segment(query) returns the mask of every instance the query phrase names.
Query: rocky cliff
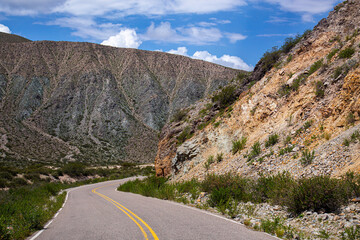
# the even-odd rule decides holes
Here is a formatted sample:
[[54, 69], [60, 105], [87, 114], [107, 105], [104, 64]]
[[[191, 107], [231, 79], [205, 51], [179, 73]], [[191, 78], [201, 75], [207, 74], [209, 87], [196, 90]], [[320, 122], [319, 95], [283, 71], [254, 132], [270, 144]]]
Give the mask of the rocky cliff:
[[[217, 102], [212, 99], [203, 100], [192, 107], [183, 121], [167, 124], [162, 132], [155, 163], [157, 175], [171, 175], [174, 180], [197, 178], [201, 179], [208, 173], [224, 173], [229, 171], [243, 175], [256, 177], [260, 174], [271, 174], [286, 171], [297, 177], [323, 174], [338, 176], [348, 171], [360, 171], [360, 127], [359, 123], [360, 107], [360, 28], [360, 1], [350, 0], [340, 4], [310, 32], [298, 39], [290, 49], [275, 50], [264, 55], [251, 76], [232, 85], [242, 89], [236, 101], [222, 110], [217, 107]], [[265, 60], [275, 60], [275, 63], [269, 65]]]
[[0, 39], [0, 159], [8, 161], [30, 160], [39, 161], [80, 160], [91, 162], [116, 162], [120, 161], [139, 162], [151, 162], [155, 156], [159, 130], [169, 121], [177, 110], [194, 103], [227, 83], [239, 73], [239, 71], [206, 62], [166, 53], [116, 48], [87, 43], [39, 41], [35, 42], [23, 41], [16, 36], [1, 34]]

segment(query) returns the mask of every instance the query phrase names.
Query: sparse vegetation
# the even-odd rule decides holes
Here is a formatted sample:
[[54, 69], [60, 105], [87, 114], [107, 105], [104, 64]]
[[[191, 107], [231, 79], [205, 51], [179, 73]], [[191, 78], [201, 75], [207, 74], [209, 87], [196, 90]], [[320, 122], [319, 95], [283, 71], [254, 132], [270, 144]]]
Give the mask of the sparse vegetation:
[[306, 166], [312, 163], [315, 157], [315, 153], [313, 150], [312, 152], [307, 149], [306, 148], [303, 152], [302, 150], [302, 159], [301, 157], [300, 161], [303, 166]]
[[219, 122], [214, 123], [214, 127], [216, 128], [220, 126], [221, 122], [222, 121], [217, 121]]
[[232, 104], [237, 98], [238, 97], [236, 91], [235, 86], [229, 85], [225, 87], [222, 90], [212, 97], [212, 102], [218, 104], [220, 108], [220, 109], [224, 109]]
[[300, 86], [301, 85], [305, 83], [308, 77], [314, 73], [323, 66], [323, 59], [316, 61], [315, 63], [311, 65], [308, 73], [304, 73], [300, 75], [295, 79], [293, 81], [289, 86], [289, 84], [285, 84], [281, 85], [280, 90], [279, 88], [278, 93], [281, 97], [285, 96], [288, 96], [290, 93], [294, 91], [294, 92], [298, 90]]
[[291, 142], [291, 136], [287, 136], [284, 141], [284, 145], [290, 144]]
[[306, 121], [303, 126], [303, 129], [306, 130], [312, 126], [313, 122], [313, 120], [308, 120], [310, 121]]
[[258, 156], [261, 152], [261, 146], [259, 142], [255, 142], [257, 143], [254, 143], [248, 156], [248, 161], [252, 160], [253, 159]]
[[288, 146], [279, 150], [279, 156], [286, 155], [284, 154], [288, 153], [292, 152], [293, 148], [293, 146]]
[[204, 164], [204, 168], [207, 170], [209, 170], [212, 163], [213, 164], [215, 162], [214, 157], [212, 154], [211, 156], [209, 156], [207, 160]]
[[190, 126], [185, 127], [184, 129], [177, 138], [177, 144], [180, 145], [186, 141], [186, 140], [191, 138], [193, 136], [193, 132], [192, 134]]
[[[208, 204], [212, 207], [214, 207], [224, 214], [237, 212], [234, 206], [237, 202], [247, 202], [249, 201], [254, 203], [269, 202], [287, 207], [292, 214], [297, 215], [305, 211], [311, 210], [316, 211], [333, 212], [337, 210], [359, 191], [360, 177], [353, 174], [352, 177], [347, 176], [341, 179], [333, 179], [328, 176], [319, 176], [306, 178], [295, 179], [285, 172], [276, 175], [270, 176], [261, 175], [257, 180], [243, 177], [233, 173], [229, 173], [222, 175], [210, 174], [206, 175], [204, 181], [200, 182], [193, 180], [180, 183], [166, 183], [166, 179], [152, 177], [141, 181], [137, 180], [120, 185], [118, 189], [122, 191], [128, 191], [144, 195], [184, 202], [183, 196], [186, 192], [183, 187], [180, 192], [180, 186], [187, 186], [186, 188], [190, 194], [192, 199], [196, 199], [200, 191], [207, 192], [209, 196]], [[264, 228], [268, 224], [264, 222]], [[165, 192], [169, 194], [162, 194]]]
[[330, 62], [331, 60], [339, 51], [339, 49], [333, 49], [327, 56], [327, 58]]
[[355, 121], [355, 117], [353, 113], [354, 112], [349, 112], [349, 113], [346, 118], [346, 123], [349, 125], [353, 124]]
[[258, 61], [262, 63], [262, 68], [263, 72], [267, 72], [268, 71], [277, 64], [278, 66], [282, 63], [278, 62], [282, 55], [285, 54], [289, 53], [294, 46], [304, 38], [311, 32], [310, 30], [306, 30], [302, 35], [298, 35], [295, 37], [290, 37], [286, 39], [285, 39], [284, 43], [280, 48], [276, 47], [274, 47], [270, 50], [264, 53], [263, 57]]
[[322, 67], [323, 63], [323, 59], [321, 59], [317, 61], [311, 65], [309, 70], [308, 75], [309, 76], [316, 72], [316, 71]]
[[279, 140], [279, 136], [277, 134], [273, 134], [269, 136], [265, 143], [265, 147], [267, 148], [276, 144], [276, 142], [277, 144]]
[[222, 161], [223, 159], [223, 153], [218, 153], [216, 156], [216, 162], [218, 163]]
[[244, 149], [247, 141], [247, 138], [243, 136], [240, 140], [234, 141], [232, 143], [232, 153], [235, 154], [240, 151]]
[[351, 47], [349, 47], [339, 52], [338, 56], [340, 59], [344, 59], [351, 58], [354, 53], [355, 53], [355, 49]]
[[187, 116], [188, 110], [186, 109], [180, 109], [176, 111], [171, 120], [171, 122], [179, 122], [185, 120], [186, 116]]
[[348, 145], [349, 147], [351, 143], [356, 143], [354, 142], [359, 141], [360, 143], [360, 134], [358, 130], [357, 130], [355, 131], [354, 131], [349, 139], [347, 138], [344, 139], [343, 144], [343, 145], [348, 147]]
[[341, 240], [356, 240], [360, 239], [360, 226], [352, 226], [354, 227], [349, 227], [345, 228], [344, 232], [341, 233]]
[[325, 88], [323, 83], [321, 81], [317, 81], [315, 84], [315, 93], [316, 97], [321, 98], [325, 97], [324, 96], [324, 92], [325, 94], [324, 88]]
[[333, 78], [336, 79], [343, 73], [343, 67], [340, 66], [336, 68], [333, 74]]

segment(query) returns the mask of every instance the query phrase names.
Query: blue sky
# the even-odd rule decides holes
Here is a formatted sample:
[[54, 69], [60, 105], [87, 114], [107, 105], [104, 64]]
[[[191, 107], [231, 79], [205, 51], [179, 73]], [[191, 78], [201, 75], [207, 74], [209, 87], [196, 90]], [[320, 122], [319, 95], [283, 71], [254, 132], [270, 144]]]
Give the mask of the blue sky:
[[0, 31], [17, 34], [33, 40], [78, 41], [84, 41], [119, 47], [128, 47], [146, 50], [154, 50], [173, 53], [213, 62], [238, 69], [251, 70], [264, 52], [272, 47], [281, 45], [285, 38], [294, 36], [314, 27], [316, 23], [327, 15], [340, 0], [171, 0], [27, 0], [0, 0]]

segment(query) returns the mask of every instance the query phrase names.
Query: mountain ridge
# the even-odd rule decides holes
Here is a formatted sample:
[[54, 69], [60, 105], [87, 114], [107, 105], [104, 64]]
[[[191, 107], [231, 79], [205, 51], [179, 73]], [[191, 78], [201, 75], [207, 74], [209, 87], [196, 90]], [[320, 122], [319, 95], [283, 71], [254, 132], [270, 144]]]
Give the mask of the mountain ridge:
[[[348, 171], [360, 171], [360, 158], [358, 133], [359, 129], [360, 102], [359, 95], [360, 30], [358, 26], [360, 21], [359, 1], [349, 0], [336, 6], [326, 19], [321, 20], [317, 26], [302, 38], [287, 52], [277, 49], [266, 53], [246, 82], [252, 81], [247, 89], [243, 89], [236, 100], [221, 112], [216, 106], [216, 102], [208, 99], [209, 108], [202, 102], [192, 107], [197, 110], [192, 111], [185, 117], [188, 121], [179, 121], [175, 123], [169, 123], [163, 128], [155, 164], [157, 176], [171, 176], [174, 181], [188, 180], [193, 178], [202, 179], [209, 173], [220, 174], [231, 172], [245, 176], [257, 177], [262, 174], [275, 174], [285, 170], [296, 177], [319, 175], [341, 176]], [[191, 129], [191, 134], [186, 135], [185, 141], [180, 141], [186, 129]], [[219, 162], [212, 161], [219, 153], [221, 157]], [[203, 125], [199, 125], [199, 119], [207, 119]], [[205, 111], [207, 116], [201, 116]]]
[[[225, 85], [241, 71], [182, 56], [158, 52], [109, 47], [91, 43], [36, 41], [21, 43], [0, 43], [0, 132], [6, 144], [2, 143], [0, 156], [6, 158], [44, 160], [49, 158], [59, 160], [79, 160], [93, 162], [102, 161], [106, 162], [111, 161], [149, 162], [153, 160], [157, 142], [157, 133], [178, 109], [188, 105], [208, 95], [218, 88]], [[50, 143], [38, 147], [42, 149], [41, 154], [35, 149], [34, 131], [40, 139], [47, 134], [46, 140]], [[25, 137], [20, 136], [22, 131], [26, 132]], [[25, 146], [23, 150], [19, 149], [21, 145]], [[55, 149], [51, 153], [47, 149]], [[32, 139], [31, 143], [26, 138]]]

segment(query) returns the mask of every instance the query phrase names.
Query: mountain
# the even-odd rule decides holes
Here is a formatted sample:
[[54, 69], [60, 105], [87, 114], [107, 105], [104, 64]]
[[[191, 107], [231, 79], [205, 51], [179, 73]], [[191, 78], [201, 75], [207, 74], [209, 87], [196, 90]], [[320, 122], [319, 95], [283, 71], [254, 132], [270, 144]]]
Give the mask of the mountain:
[[27, 42], [31, 42], [31, 40], [25, 38], [14, 34], [11, 34], [0, 32], [0, 43], [18, 43]]
[[30, 41], [8, 34], [0, 34], [0, 160], [16, 162], [29, 161], [51, 162], [73, 160], [79, 160], [91, 163], [102, 162], [151, 162], [155, 157], [159, 131], [179, 109], [192, 104], [225, 85], [241, 71], [177, 55], [133, 49], [116, 48], [95, 44], [74, 42]]
[[221, 174], [227, 172], [231, 172], [247, 176], [257, 177], [261, 174], [274, 174], [285, 171], [296, 177], [327, 174], [333, 176], [340, 176], [349, 171], [360, 172], [360, 120], [360, 27], [360, 1], [350, 0], [337, 5], [326, 19], [321, 20], [314, 29], [295, 39], [288, 39], [282, 47], [266, 53], [256, 66], [254, 72], [248, 77], [230, 85], [239, 92], [231, 103], [219, 108], [219, 103], [231, 88], [226, 88], [215, 95], [192, 106], [183, 120], [166, 124], [162, 131], [155, 163], [157, 175], [171, 176], [175, 180], [179, 180], [195, 178], [202, 179], [209, 173]]

